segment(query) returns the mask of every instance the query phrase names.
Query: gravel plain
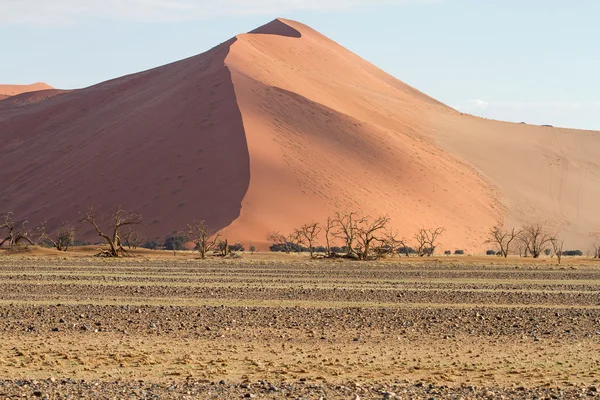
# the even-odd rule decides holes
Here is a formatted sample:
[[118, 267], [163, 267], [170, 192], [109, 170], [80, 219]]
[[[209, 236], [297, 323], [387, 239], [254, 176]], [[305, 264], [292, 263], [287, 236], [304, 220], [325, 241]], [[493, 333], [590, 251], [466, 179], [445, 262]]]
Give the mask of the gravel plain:
[[359, 263], [346, 261], [272, 260], [253, 259], [200, 261], [182, 257], [170, 259], [141, 256], [117, 261], [82, 257], [0, 256], [0, 398], [94, 399], [256, 398], [359, 399], [596, 398], [600, 377], [600, 268], [590, 261], [564, 267], [542, 264], [444, 261], [416, 262], [409, 260]]

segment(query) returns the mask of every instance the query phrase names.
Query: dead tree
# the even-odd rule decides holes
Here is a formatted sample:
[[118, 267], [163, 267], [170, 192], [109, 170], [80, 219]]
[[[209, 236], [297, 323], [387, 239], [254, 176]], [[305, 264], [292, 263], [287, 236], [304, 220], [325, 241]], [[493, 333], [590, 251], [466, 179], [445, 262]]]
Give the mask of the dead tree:
[[298, 237], [294, 233], [288, 234], [290, 235], [285, 235], [277, 231], [270, 233], [266, 238], [282, 250], [287, 254], [289, 254], [293, 251], [295, 246], [297, 245], [297, 241]]
[[188, 224], [188, 229], [186, 233], [187, 237], [195, 244], [195, 248], [200, 254], [200, 258], [204, 260], [206, 257], [207, 253], [213, 249], [219, 241], [220, 235], [211, 230], [204, 221], [200, 221], [193, 224]]
[[141, 224], [142, 220], [141, 215], [132, 213], [124, 210], [119, 206], [116, 211], [111, 217], [109, 227], [104, 230], [102, 229], [96, 220], [96, 216], [94, 210], [90, 207], [84, 216], [79, 220], [83, 223], [88, 223], [93, 226], [97, 233], [105, 242], [110, 247], [106, 250], [100, 252], [97, 256], [102, 257], [112, 257], [129, 256], [128, 252], [123, 247], [123, 242], [121, 236], [121, 230], [125, 227], [137, 225]]
[[426, 256], [431, 257], [435, 252], [437, 245], [439, 237], [445, 232], [445, 228], [441, 227], [428, 229], [421, 228], [418, 233], [414, 237], [417, 242], [418, 246], [416, 250], [420, 258]]
[[335, 236], [344, 241], [345, 245], [347, 249], [347, 256], [355, 256], [356, 252], [354, 246], [357, 235], [358, 225], [359, 219], [357, 214], [353, 212], [348, 213], [344, 214], [337, 212], [334, 221], [337, 227], [337, 231], [335, 232]]
[[363, 219], [357, 223], [356, 236], [356, 240], [357, 254], [359, 259], [364, 261], [370, 258], [376, 244], [381, 244], [385, 242], [385, 238], [383, 233], [390, 221], [389, 215], [384, 215], [372, 220], [368, 218]]
[[317, 223], [313, 222], [314, 223], [305, 224], [300, 228], [295, 230], [294, 234], [299, 244], [304, 246], [308, 248], [310, 255], [310, 259], [314, 258], [314, 245], [319, 235], [322, 230], [321, 226]]
[[330, 217], [328, 217], [325, 225], [324, 228], [326, 247], [327, 256], [331, 256], [332, 252], [331, 251], [331, 245], [330, 243], [331, 237], [334, 233], [334, 232], [337, 227], [337, 225], [334, 218]]
[[514, 227], [510, 231], [500, 226], [496, 226], [491, 229], [489, 233], [489, 237], [486, 243], [491, 243], [496, 245], [500, 249], [501, 255], [505, 258], [507, 258], [510, 252], [510, 248], [512, 243], [521, 235], [522, 231], [517, 231]]
[[399, 255], [400, 250], [405, 247], [405, 241], [402, 239], [398, 239], [399, 234], [390, 230], [383, 234], [381, 241], [380, 246], [375, 249], [375, 254], [378, 259], [385, 256], [389, 256], [394, 257], [395, 255]]
[[593, 252], [593, 257], [596, 258], [600, 258], [600, 231], [596, 232], [591, 232], [590, 235], [594, 240], [594, 242], [592, 246]]
[[542, 224], [527, 225], [520, 236], [522, 243], [525, 248], [526, 255], [530, 253], [533, 258], [539, 258], [543, 253], [550, 246], [552, 241], [555, 237], [552, 235], [546, 232]]
[[68, 248], [74, 244], [75, 238], [76, 229], [67, 222], [63, 221], [60, 226], [55, 235], [51, 236], [47, 231], [46, 221], [38, 229], [38, 233], [40, 240], [43, 240], [49, 243], [55, 248], [59, 251], [68, 251]]
[[557, 258], [559, 266], [561, 264], [562, 254], [564, 245], [564, 241], [554, 236], [551, 240], [552, 249]]
[[393, 239], [396, 243], [397, 249], [396, 247], [396, 252], [398, 252], [398, 254], [403, 253], [406, 257], [410, 257], [411, 251], [412, 250], [408, 242], [405, 238], [399, 239], [395, 236], [394, 235]]
[[413, 237], [416, 241], [417, 245], [416, 249], [415, 249], [419, 257], [423, 257], [428, 254], [427, 249], [427, 232], [424, 228], [419, 230], [417, 234]]
[[0, 234], [5, 237], [0, 243], [0, 248], [6, 243], [9, 250], [12, 250], [19, 246], [20, 243], [25, 242], [33, 246], [33, 241], [29, 237], [29, 232], [26, 227], [27, 221], [25, 220], [19, 224], [13, 218], [13, 213], [9, 212], [0, 219]]
[[226, 239], [224, 240], [219, 240], [216, 245], [216, 250], [220, 256], [225, 257], [229, 255], [229, 249], [228, 240]]
[[142, 242], [142, 237], [139, 231], [133, 226], [131, 226], [124, 232], [123, 237], [124, 242], [126, 246], [130, 249], [137, 249], [137, 248]]
[[437, 245], [438, 240], [441, 235], [445, 232], [445, 228], [441, 227], [437, 227], [439, 228], [429, 229], [428, 232], [428, 239], [427, 243], [429, 247], [429, 256], [432, 256], [435, 252]]

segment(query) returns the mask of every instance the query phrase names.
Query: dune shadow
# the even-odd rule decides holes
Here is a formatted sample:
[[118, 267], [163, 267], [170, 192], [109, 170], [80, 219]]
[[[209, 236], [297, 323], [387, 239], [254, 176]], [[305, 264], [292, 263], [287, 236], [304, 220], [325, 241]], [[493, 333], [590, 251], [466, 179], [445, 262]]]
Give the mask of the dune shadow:
[[[250, 182], [249, 156], [244, 126], [230, 73], [225, 61], [235, 38], [201, 55], [147, 71], [130, 75], [41, 101], [35, 106], [20, 107], [19, 114], [0, 109], [0, 209], [15, 211], [16, 215], [27, 217], [33, 227], [48, 219], [48, 230], [55, 230], [61, 221], [74, 221], [88, 205], [93, 205], [99, 215], [109, 215], [118, 204], [128, 211], [140, 212], [146, 221], [141, 230], [146, 238], [160, 238], [196, 220], [204, 220], [212, 230], [217, 231], [227, 226], [238, 217]], [[39, 171], [42, 164], [47, 171], [61, 171], [59, 179], [50, 179]], [[78, 235], [80, 239], [92, 242], [97, 240], [97, 233], [85, 231]]]
[[297, 38], [301, 38], [302, 34], [297, 30], [286, 24], [278, 19], [276, 19], [271, 22], [252, 31], [248, 34], [258, 34], [277, 35], [286, 37]]

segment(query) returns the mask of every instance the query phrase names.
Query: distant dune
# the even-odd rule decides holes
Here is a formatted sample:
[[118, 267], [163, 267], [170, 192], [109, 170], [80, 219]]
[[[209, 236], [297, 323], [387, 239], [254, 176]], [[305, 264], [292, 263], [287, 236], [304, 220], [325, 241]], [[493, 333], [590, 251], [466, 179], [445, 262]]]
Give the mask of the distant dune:
[[28, 85], [16, 85], [0, 84], [0, 96], [4, 97], [4, 98], [17, 95], [24, 93], [38, 91], [43, 90], [54, 89], [45, 83], [38, 82], [34, 84]]
[[[589, 247], [588, 231], [600, 228], [600, 217], [594, 207], [600, 197], [599, 133], [489, 121], [459, 113], [389, 75], [303, 24], [280, 18], [248, 34], [243, 34], [199, 56], [83, 89], [30, 101], [0, 101], [0, 181], [8, 183], [0, 189], [0, 212], [11, 210], [35, 223], [48, 218], [50, 227], [65, 219], [72, 220], [90, 204], [104, 214], [117, 205], [144, 214], [146, 238], [163, 237], [194, 219], [204, 219], [230, 239], [267, 247], [266, 235], [275, 229], [286, 232], [308, 221], [323, 221], [335, 211], [356, 211], [366, 215], [391, 214], [394, 229], [410, 238], [419, 227], [445, 226], [442, 248], [483, 251], [486, 232], [497, 222], [516, 224], [546, 220], [565, 236], [567, 248]], [[82, 231], [84, 238], [95, 239], [92, 232]]]

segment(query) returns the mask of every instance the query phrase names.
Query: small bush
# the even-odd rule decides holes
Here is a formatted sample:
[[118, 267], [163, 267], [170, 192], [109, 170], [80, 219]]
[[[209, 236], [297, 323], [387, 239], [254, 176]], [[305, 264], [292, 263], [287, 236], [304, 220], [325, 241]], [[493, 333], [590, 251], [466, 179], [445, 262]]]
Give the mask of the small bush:
[[561, 253], [563, 256], [574, 257], [579, 256], [583, 256], [583, 252], [580, 250], [569, 250], [565, 251], [561, 251], [563, 252]]
[[146, 249], [155, 250], [159, 249], [161, 247], [160, 243], [154, 240], [150, 241], [148, 241], [144, 243], [143, 243], [141, 247]]
[[497, 253], [495, 250], [488, 250], [486, 253], [486, 255], [490, 256], [494, 256], [498, 254]]
[[406, 254], [413, 255], [417, 254], [417, 252], [414, 248], [410, 247], [402, 247], [398, 249], [398, 253], [401, 254]]
[[465, 251], [463, 250], [455, 250], [454, 254], [457, 255], [464, 255], [465, 253]]
[[444, 255], [450, 255], [453, 253], [449, 250], [448, 250], [444, 252]]
[[237, 242], [237, 243], [228, 246], [228, 249], [230, 253], [233, 252], [244, 252], [245, 250], [244, 245], [241, 243]]
[[175, 233], [173, 233], [165, 238], [164, 247], [167, 250], [184, 250], [184, 245], [187, 241], [188, 243], [188, 238], [185, 236]]
[[297, 253], [308, 252], [308, 249], [304, 247], [297, 244], [291, 242], [286, 245], [280, 244], [274, 244], [270, 246], [270, 251], [273, 252], [286, 252], [286, 247], [289, 247], [293, 253]]
[[330, 250], [333, 253], [347, 253], [347, 246], [341, 247], [333, 246], [335, 247], [331, 247]]

